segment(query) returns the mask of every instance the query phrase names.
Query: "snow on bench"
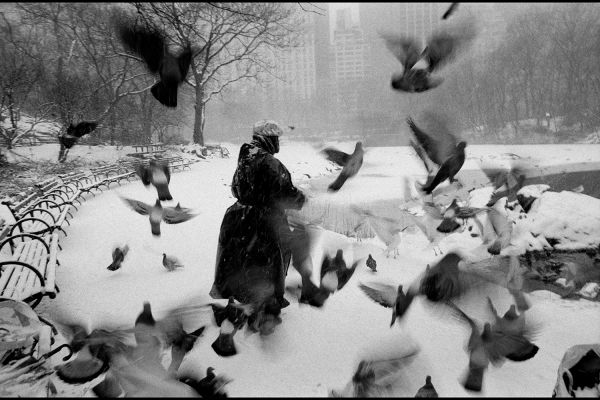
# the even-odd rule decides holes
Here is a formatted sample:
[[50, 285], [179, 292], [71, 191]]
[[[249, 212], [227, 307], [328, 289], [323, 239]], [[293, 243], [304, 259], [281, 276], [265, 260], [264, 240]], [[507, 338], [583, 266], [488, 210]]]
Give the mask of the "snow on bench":
[[2, 258], [0, 262], [0, 297], [29, 302], [34, 301], [33, 308], [39, 303], [43, 296], [55, 297], [58, 290], [55, 280], [58, 250], [58, 232], [42, 236], [25, 233], [11, 236], [0, 242], [0, 254], [6, 245], [10, 245], [10, 255]]

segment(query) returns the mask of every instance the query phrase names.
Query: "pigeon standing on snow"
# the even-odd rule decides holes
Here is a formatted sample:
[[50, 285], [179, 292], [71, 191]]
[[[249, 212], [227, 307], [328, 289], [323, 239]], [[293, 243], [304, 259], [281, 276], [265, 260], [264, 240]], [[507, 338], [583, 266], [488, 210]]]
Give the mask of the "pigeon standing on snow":
[[346, 180], [356, 175], [361, 167], [363, 162], [364, 151], [361, 142], [356, 142], [354, 153], [350, 154], [331, 148], [325, 148], [322, 152], [326, 154], [326, 158], [330, 161], [334, 162], [343, 167], [343, 168], [336, 180], [328, 186], [328, 190], [333, 191], [337, 191], [342, 187]]
[[438, 394], [433, 385], [431, 381], [431, 376], [427, 376], [425, 385], [418, 390], [415, 396], [415, 398], [437, 398]]
[[198, 215], [193, 213], [188, 208], [182, 208], [178, 209], [174, 207], [162, 207], [160, 200], [157, 199], [154, 206], [136, 200], [125, 198], [121, 199], [132, 209], [141, 215], [149, 215], [152, 235], [159, 236], [161, 235], [160, 225], [162, 221], [168, 224], [178, 224], [189, 220]]
[[438, 122], [436, 132], [432, 134], [429, 134], [420, 129], [411, 118], [407, 118], [407, 122], [419, 143], [423, 148], [431, 161], [439, 166], [439, 170], [431, 182], [422, 188], [425, 193], [429, 194], [441, 183], [447, 179], [451, 182], [455, 181], [454, 177], [459, 172], [463, 165], [465, 160], [465, 152], [466, 142], [457, 140], [455, 136], [449, 132], [444, 122], [436, 115], [431, 114], [427, 117], [434, 119]]
[[151, 184], [156, 188], [159, 200], [164, 201], [173, 199], [170, 193], [168, 185], [170, 181], [170, 174], [168, 165], [165, 163], [159, 162], [155, 160], [150, 160], [148, 167], [141, 165], [137, 165], [136, 171], [141, 178], [143, 184], [147, 186]]
[[367, 285], [361, 283], [359, 286], [362, 291], [375, 302], [387, 308], [393, 308], [392, 317], [390, 327], [394, 325], [395, 321], [403, 316], [412, 302], [412, 297], [404, 293], [402, 285], [399, 285], [397, 289], [392, 285], [377, 283], [371, 283]]
[[366, 262], [366, 266], [372, 270], [373, 272], [377, 272], [376, 268], [377, 264], [373, 257], [372, 257], [370, 253]]
[[422, 51], [420, 45], [414, 38], [402, 36], [394, 33], [380, 33], [388, 49], [403, 65], [403, 73], [393, 73], [391, 84], [393, 89], [410, 93], [420, 93], [435, 88], [443, 82], [443, 78], [431, 76], [470, 44], [475, 37], [475, 26], [469, 22], [463, 25], [451, 28], [447, 27], [434, 33], [428, 40], [426, 48]]
[[153, 27], [143, 27], [135, 25], [130, 21], [122, 20], [117, 23], [118, 35], [125, 48], [142, 59], [150, 72], [159, 75], [160, 80], [150, 88], [152, 95], [162, 104], [168, 107], [177, 107], [177, 100], [178, 88], [185, 80], [188, 73], [192, 58], [192, 50], [189, 43], [178, 56], [173, 55], [168, 49], [164, 33]]
[[106, 268], [111, 271], [115, 271], [121, 268], [121, 265], [123, 261], [129, 250], [128, 244], [122, 247], [124, 248], [115, 247], [112, 254], [113, 262]]
[[163, 258], [162, 262], [164, 267], [169, 271], [173, 271], [177, 268], [182, 268], [183, 266], [179, 260], [173, 256], [167, 256], [164, 252], [163, 254]]

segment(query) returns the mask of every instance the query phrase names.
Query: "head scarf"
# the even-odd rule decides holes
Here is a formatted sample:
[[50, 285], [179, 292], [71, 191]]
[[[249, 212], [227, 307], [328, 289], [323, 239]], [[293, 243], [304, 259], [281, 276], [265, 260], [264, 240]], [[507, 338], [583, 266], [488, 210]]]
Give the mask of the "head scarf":
[[253, 135], [271, 136], [275, 136], [279, 137], [279, 136], [283, 135], [283, 130], [280, 125], [276, 122], [271, 120], [262, 120], [255, 123], [253, 127]]
[[253, 137], [252, 144], [256, 145], [260, 147], [271, 154], [279, 153], [279, 136], [283, 135], [283, 130], [277, 122], [270, 120], [262, 120], [255, 123], [253, 127]]

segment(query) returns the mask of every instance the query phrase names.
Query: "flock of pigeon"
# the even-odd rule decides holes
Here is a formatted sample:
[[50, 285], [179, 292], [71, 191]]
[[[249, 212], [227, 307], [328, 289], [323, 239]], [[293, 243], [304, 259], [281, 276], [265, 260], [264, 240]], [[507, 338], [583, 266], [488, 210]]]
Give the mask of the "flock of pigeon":
[[[503, 277], [491, 276], [476, 268], [470, 268], [464, 257], [452, 251], [432, 267], [428, 265], [424, 273], [406, 288], [401, 285], [397, 287], [382, 282], [360, 283], [359, 288], [373, 301], [392, 310], [391, 326], [403, 318], [415, 298], [420, 296], [424, 298], [445, 316], [468, 327], [470, 332], [467, 345], [468, 365], [462, 384], [466, 390], [478, 392], [482, 390], [485, 371], [490, 364], [497, 366], [507, 360], [522, 362], [533, 358], [539, 349], [532, 341], [541, 327], [530, 322], [525, 313], [530, 308], [522, 290], [522, 272], [517, 256], [502, 256], [502, 262], [509, 264], [509, 276]], [[387, 246], [387, 254], [398, 249], [400, 233], [413, 225], [421, 230], [433, 246], [435, 254], [442, 253], [437, 244], [444, 237], [455, 232], [471, 218], [477, 223], [483, 238], [483, 227], [475, 216], [486, 212], [497, 236], [487, 247], [490, 255], [497, 255], [510, 244], [513, 222], [509, 219], [506, 210], [525, 180], [525, 171], [518, 166], [486, 173], [494, 186], [494, 192], [486, 207], [459, 206], [456, 197], [445, 210], [434, 203], [435, 189], [446, 180], [452, 184], [465, 161], [466, 142], [460, 140], [448, 130], [448, 121], [442, 116], [427, 111], [426, 120], [431, 128], [429, 132], [421, 128], [409, 117], [407, 123], [414, 136], [410, 143], [429, 174], [428, 181], [419, 188], [423, 197], [417, 201], [407, 201], [400, 217], [379, 216], [368, 210], [352, 207], [353, 211], [362, 218], [356, 229], [366, 222]], [[476, 35], [473, 24], [466, 25], [434, 33], [422, 51], [414, 39], [389, 33], [381, 34], [388, 48], [404, 66], [403, 71], [392, 76], [391, 86], [396, 90], [409, 93], [418, 93], [433, 89], [443, 82], [443, 78], [432, 75], [467, 47]], [[362, 360], [345, 392], [330, 391], [331, 396], [365, 396], [382, 395], [390, 385], [389, 379], [411, 363], [414, 353], [386, 360]], [[362, 143], [358, 142], [353, 153], [348, 154], [330, 147], [322, 151], [329, 160], [343, 167], [339, 175], [329, 187], [329, 191], [339, 191], [346, 180], [356, 175], [362, 166], [364, 151]], [[501, 318], [487, 295], [493, 287], [504, 287], [512, 295], [514, 303]], [[490, 322], [481, 323], [465, 313], [457, 304], [466, 299], [478, 303], [487, 301]], [[424, 385], [415, 397], [438, 397], [430, 376], [426, 375]], [[369, 253], [367, 267], [376, 272], [376, 262]], [[442, 19], [446, 19], [458, 8], [458, 3], [453, 3]], [[415, 206], [424, 210], [424, 215], [417, 215], [414, 211]], [[425, 195], [431, 195], [431, 201], [425, 201]], [[497, 201], [506, 196], [507, 202]], [[381, 382], [387, 382], [383, 388]]]
[[[93, 389], [96, 395], [103, 397], [130, 396], [180, 396], [227, 397], [224, 388], [231, 378], [215, 375], [213, 368], [208, 368], [205, 378], [178, 375], [178, 369], [185, 354], [191, 350], [207, 325], [214, 324], [220, 328], [219, 336], [211, 345], [219, 356], [230, 357], [237, 353], [233, 336], [246, 325], [250, 332], [268, 336], [282, 320], [269, 311], [269, 305], [241, 304], [230, 298], [193, 303], [166, 311], [166, 318], [154, 320], [149, 303], [145, 303], [133, 329], [88, 331], [80, 326], [61, 326], [78, 357], [58, 368], [60, 378], [68, 382], [87, 382], [106, 372], [104, 380]], [[402, 320], [416, 297], [433, 304], [441, 314], [469, 329], [466, 351], [468, 356], [467, 372], [462, 384], [468, 391], [482, 391], [484, 374], [489, 365], [499, 365], [505, 361], [523, 362], [535, 356], [539, 348], [532, 342], [540, 328], [525, 317], [529, 304], [522, 291], [523, 276], [517, 256], [501, 256], [502, 261], [509, 264], [509, 275], [501, 278], [487, 274], [469, 264], [459, 252], [450, 252], [409, 285], [396, 287], [382, 282], [359, 283], [359, 288], [373, 301], [392, 310], [391, 326]], [[444, 210], [433, 202], [437, 187], [446, 180], [453, 182], [464, 163], [466, 142], [457, 139], [438, 116], [430, 115], [428, 119], [437, 124], [432, 133], [424, 131], [409, 117], [407, 123], [414, 135], [411, 145], [429, 173], [428, 181], [421, 187], [422, 197], [411, 204], [423, 207], [424, 216], [412, 212], [409, 201], [401, 218], [379, 216], [368, 210], [353, 208], [363, 223], [368, 223], [388, 247], [388, 252], [397, 251], [398, 235], [409, 226], [417, 226], [432, 244], [435, 255], [442, 252], [437, 245], [442, 238], [457, 231], [465, 221], [485, 211], [498, 237], [487, 247], [490, 254], [497, 255], [509, 244], [513, 222], [509, 220], [505, 209], [525, 180], [520, 168], [497, 172], [490, 176], [496, 190], [486, 207], [459, 206], [456, 199]], [[433, 89], [442, 83], [442, 78], [432, 75], [466, 48], [475, 36], [473, 25], [434, 32], [423, 51], [414, 39], [387, 33], [382, 35], [387, 46], [403, 65], [403, 73], [393, 75], [391, 84], [394, 89], [410, 93], [417, 93]], [[190, 66], [192, 50], [189, 44], [178, 57], [167, 51], [165, 36], [158, 29], [120, 21], [117, 30], [124, 47], [143, 61], [151, 72], [159, 75], [161, 80], [150, 89], [156, 99], [168, 107], [177, 107], [177, 88], [184, 81]], [[309, 260], [320, 226], [290, 219], [291, 228], [305, 233], [293, 243], [292, 264], [302, 276], [302, 294], [299, 301], [321, 308], [329, 296], [345, 286], [362, 260], [355, 260], [348, 269], [340, 248], [333, 257], [323, 255], [319, 287], [310, 278], [313, 270]], [[127, 198], [122, 200], [137, 213], [149, 216], [152, 234], [159, 237], [161, 222], [172, 224], [182, 223], [196, 216], [191, 210], [180, 206], [163, 208], [161, 201], [173, 200], [168, 187], [170, 179], [168, 166], [152, 159], [148, 167], [140, 166], [137, 171], [144, 185], [155, 185], [158, 197], [154, 205]], [[406, 366], [416, 352], [385, 360], [362, 360], [353, 376], [346, 396], [369, 396], [382, 393], [382, 382]], [[359, 141], [351, 155], [330, 147], [322, 151], [326, 158], [343, 168], [329, 187], [329, 191], [339, 191], [347, 180], [357, 175], [363, 163], [364, 149]], [[501, 318], [488, 295], [492, 287], [505, 287], [514, 299], [514, 304]], [[487, 302], [490, 322], [481, 322], [466, 313], [457, 305], [475, 296], [480, 303]], [[79, 128], [71, 127], [70, 136], [60, 141], [67, 148], [96, 125], [83, 124]], [[439, 397], [429, 374], [423, 374], [425, 385], [416, 393], [416, 397]], [[129, 249], [127, 245], [114, 249], [111, 272], [119, 269]], [[163, 265], [170, 271], [182, 266], [176, 259], [163, 253]], [[172, 363], [166, 370], [160, 362], [160, 353], [171, 348]], [[377, 274], [377, 263], [370, 253], [365, 265]], [[442, 19], [447, 19], [459, 6], [453, 3]], [[135, 346], [127, 342], [130, 335], [135, 337]], [[183, 328], [193, 325], [191, 334]], [[339, 392], [331, 391], [329, 395], [340, 396]], [[431, 194], [432, 202], [423, 200]], [[506, 196], [507, 202], [497, 201]]]

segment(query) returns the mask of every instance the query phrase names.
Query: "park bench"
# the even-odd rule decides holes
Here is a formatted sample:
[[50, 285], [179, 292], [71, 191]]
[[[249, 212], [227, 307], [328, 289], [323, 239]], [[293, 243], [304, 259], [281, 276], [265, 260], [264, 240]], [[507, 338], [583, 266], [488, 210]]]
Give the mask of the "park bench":
[[37, 306], [44, 296], [55, 297], [59, 290], [55, 280], [56, 274], [56, 267], [59, 263], [57, 258], [59, 245], [59, 239], [58, 232], [36, 235], [28, 233], [22, 233], [10, 236], [0, 243], [0, 297], [32, 303], [32, 307]]
[[101, 187], [104, 186], [109, 189], [111, 183], [117, 183], [120, 185], [122, 180], [128, 180], [135, 175], [135, 171], [128, 170], [127, 168], [119, 164], [110, 165], [92, 168], [90, 170], [93, 176], [92, 181], [79, 189], [83, 193], [90, 193], [95, 194], [91, 191], [94, 189], [101, 191]]
[[[69, 223], [67, 217], [71, 217], [70, 208], [72, 206], [76, 208], [72, 203], [79, 195], [79, 189], [68, 188], [67, 190], [64, 186], [57, 186], [47, 180], [31, 188], [15, 201], [4, 201], [1, 203], [8, 208], [14, 219], [14, 223], [8, 223], [8, 236], [12, 235], [16, 232], [24, 233], [41, 234], [48, 232], [52, 232], [57, 229], [66, 234], [62, 226], [65, 222]], [[43, 192], [50, 188], [48, 192]]]

